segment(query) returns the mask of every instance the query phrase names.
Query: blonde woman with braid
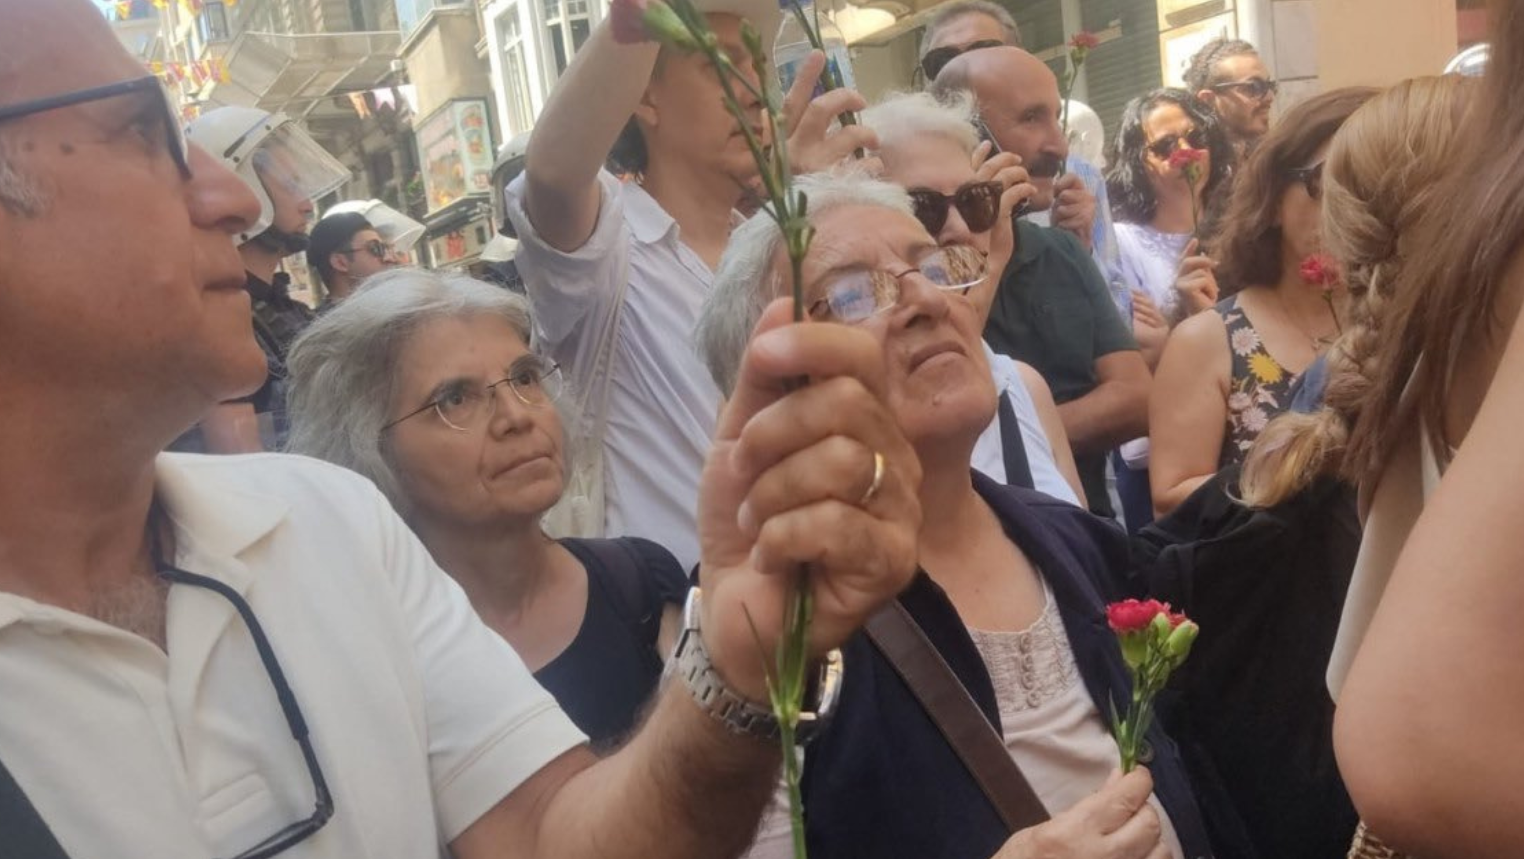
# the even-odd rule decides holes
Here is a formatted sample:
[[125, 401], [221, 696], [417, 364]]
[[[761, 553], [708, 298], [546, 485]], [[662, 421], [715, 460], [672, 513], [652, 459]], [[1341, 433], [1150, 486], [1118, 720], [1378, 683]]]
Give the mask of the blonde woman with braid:
[[[1255, 503], [1275, 502], [1313, 474], [1337, 468], [1358, 484], [1366, 529], [1327, 678], [1337, 702], [1334, 738], [1339, 766], [1360, 814], [1392, 847], [1421, 856], [1519, 857], [1523, 852], [1523, 631], [1522, 120], [1523, 86], [1522, 4], [1500, 2], [1490, 66], [1448, 157], [1449, 169], [1406, 206], [1416, 221], [1400, 224], [1392, 237], [1401, 265], [1390, 290], [1376, 277], [1344, 342], [1346, 354], [1332, 369], [1327, 413], [1300, 432], [1280, 431], [1261, 440], [1246, 464], [1244, 493]], [[1366, 219], [1349, 220], [1344, 195], [1328, 194], [1329, 238], [1339, 254], [1367, 248], [1366, 241], [1344, 248], [1339, 237], [1370, 238]], [[1329, 183], [1364, 199], [1353, 159], [1350, 168], [1331, 167]]]

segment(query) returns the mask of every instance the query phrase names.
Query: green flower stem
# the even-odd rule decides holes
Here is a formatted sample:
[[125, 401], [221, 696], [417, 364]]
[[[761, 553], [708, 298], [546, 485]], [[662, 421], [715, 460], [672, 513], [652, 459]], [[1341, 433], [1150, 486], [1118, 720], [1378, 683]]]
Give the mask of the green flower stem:
[[[806, 215], [807, 196], [793, 190], [787, 138], [783, 131], [780, 101], [773, 88], [761, 85], [768, 74], [759, 33], [745, 21], [742, 37], [761, 87], [755, 87], [720, 50], [716, 38], [690, 0], [670, 0], [675, 13], [688, 35], [688, 40], [669, 39], [679, 48], [697, 49], [704, 54], [723, 87], [724, 105], [741, 129], [758, 168], [766, 199], [762, 207], [781, 230], [790, 263], [793, 319], [804, 321], [803, 266], [814, 233]], [[801, 767], [796, 752], [797, 729], [805, 693], [808, 664], [808, 632], [813, 608], [806, 565], [799, 567], [782, 616], [782, 635], [775, 649], [773, 671], [769, 670], [766, 656], [766, 679], [772, 711], [780, 729], [784, 772], [790, 807], [794, 854], [799, 859], [807, 857], [800, 783]], [[739, 101], [734, 82], [762, 104], [771, 142], [766, 146], [752, 130], [752, 122]], [[815, 47], [821, 48], [820, 36], [815, 28], [808, 28]], [[788, 389], [805, 386], [806, 378], [789, 380]], [[853, 116], [846, 114], [839, 119], [846, 124], [853, 124]], [[798, 4], [796, 13], [805, 19]]]

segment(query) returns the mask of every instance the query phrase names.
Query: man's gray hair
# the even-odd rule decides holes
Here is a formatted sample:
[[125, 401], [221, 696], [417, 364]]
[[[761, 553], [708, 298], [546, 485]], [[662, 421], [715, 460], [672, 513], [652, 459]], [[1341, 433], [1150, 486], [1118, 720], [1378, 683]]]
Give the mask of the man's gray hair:
[[530, 347], [532, 335], [530, 307], [525, 298], [464, 275], [438, 273], [416, 268], [398, 268], [372, 275], [355, 293], [312, 323], [290, 348], [287, 361], [289, 375], [288, 410], [291, 423], [287, 450], [338, 464], [371, 479], [401, 512], [407, 508], [402, 487], [381, 441], [400, 370], [399, 359], [408, 341], [423, 326], [439, 319], [458, 319], [486, 315], [503, 318]]
[[972, 14], [982, 14], [996, 21], [1004, 31], [1010, 45], [1017, 47], [1022, 47], [1020, 30], [1011, 13], [1003, 7], [989, 0], [956, 0], [937, 6], [937, 12], [933, 15], [925, 26], [918, 53], [920, 59], [927, 54], [938, 31], [953, 20]]
[[911, 139], [929, 136], [944, 137], [968, 153], [973, 152], [979, 141], [974, 124], [976, 117], [975, 100], [967, 90], [953, 91], [945, 101], [925, 92], [892, 92], [861, 113], [861, 123], [876, 133], [882, 151], [895, 148]]
[[[761, 211], [733, 231], [695, 329], [696, 348], [722, 393], [729, 397], [735, 386], [746, 346], [767, 304], [785, 287], [775, 266], [784, 243], [779, 228], [767, 213]], [[850, 205], [878, 207], [912, 215], [912, 205], [904, 188], [872, 178], [858, 169], [848, 168], [796, 178], [795, 187], [807, 195], [807, 215], [810, 220], [835, 207]]]

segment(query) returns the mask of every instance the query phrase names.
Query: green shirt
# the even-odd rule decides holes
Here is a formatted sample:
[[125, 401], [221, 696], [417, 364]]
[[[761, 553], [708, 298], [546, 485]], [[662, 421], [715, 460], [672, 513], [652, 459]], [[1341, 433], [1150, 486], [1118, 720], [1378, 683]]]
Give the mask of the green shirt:
[[[1001, 280], [983, 336], [996, 352], [1032, 365], [1046, 380], [1057, 403], [1065, 403], [1089, 394], [1098, 384], [1095, 361], [1106, 354], [1138, 349], [1090, 255], [1075, 237], [1060, 229], [1041, 227], [1019, 220], [1016, 234], [1017, 248]], [[1112, 510], [1104, 484], [1104, 455], [1078, 456], [1077, 463], [1091, 510], [1109, 516]]]

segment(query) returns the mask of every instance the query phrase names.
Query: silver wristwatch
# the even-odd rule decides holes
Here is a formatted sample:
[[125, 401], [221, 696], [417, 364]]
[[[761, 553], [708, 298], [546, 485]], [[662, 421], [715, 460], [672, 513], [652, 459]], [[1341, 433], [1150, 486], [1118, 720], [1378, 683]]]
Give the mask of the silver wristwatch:
[[[712, 665], [702, 640], [699, 625], [701, 589], [697, 587], [690, 590], [684, 606], [682, 626], [673, 656], [665, 671], [679, 677], [702, 710], [719, 721], [732, 733], [772, 741], [779, 741], [779, 727], [770, 709], [747, 700], [727, 687]], [[842, 681], [843, 665], [841, 652], [835, 648], [822, 659], [817, 683], [815, 707], [800, 714], [796, 734], [798, 743], [804, 743], [821, 729], [837, 704]]]

